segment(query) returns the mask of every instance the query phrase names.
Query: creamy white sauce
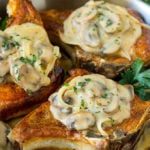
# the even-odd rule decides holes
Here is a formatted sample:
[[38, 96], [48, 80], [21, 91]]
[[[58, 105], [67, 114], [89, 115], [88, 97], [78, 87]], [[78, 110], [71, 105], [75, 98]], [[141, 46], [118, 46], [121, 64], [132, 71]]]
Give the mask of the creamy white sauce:
[[81, 7], [76, 10], [65, 20], [64, 25], [64, 32], [59, 34], [62, 40], [62, 41], [68, 44], [77, 45], [81, 47], [84, 51], [97, 54], [101, 56], [106, 57], [110, 55], [114, 55], [118, 56], [119, 55], [126, 58], [130, 60], [133, 53], [132, 51], [132, 47], [140, 36], [141, 36], [142, 31], [140, 22], [128, 13], [126, 9], [122, 7], [112, 4], [101, 1], [93, 1], [91, 0]]
[[37, 91], [39, 89], [43, 86], [47, 86], [50, 82], [50, 77], [49, 79], [48, 75], [53, 68], [56, 60], [60, 55], [59, 49], [57, 46], [53, 46], [50, 42], [47, 34], [43, 27], [40, 26], [35, 24], [30, 23], [26, 23], [21, 25], [17, 25], [7, 28], [4, 32], [0, 31], [0, 72], [1, 82], [4, 80], [6, 75], [10, 74], [13, 81], [25, 89], [26, 91], [31, 92]]
[[106, 127], [110, 127], [116, 124], [120, 123], [125, 119], [130, 118], [130, 103], [134, 96], [134, 94], [132, 86], [125, 86], [118, 84], [112, 80], [108, 79], [102, 75], [96, 74], [91, 74], [89, 75], [79, 76], [72, 79], [69, 83], [65, 83], [56, 93], [49, 97], [51, 104], [50, 109], [56, 119], [60, 120], [64, 124], [70, 129], [74, 129], [82, 131], [89, 130], [92, 128], [96, 129], [100, 134], [104, 136], [109, 136], [105, 130]]

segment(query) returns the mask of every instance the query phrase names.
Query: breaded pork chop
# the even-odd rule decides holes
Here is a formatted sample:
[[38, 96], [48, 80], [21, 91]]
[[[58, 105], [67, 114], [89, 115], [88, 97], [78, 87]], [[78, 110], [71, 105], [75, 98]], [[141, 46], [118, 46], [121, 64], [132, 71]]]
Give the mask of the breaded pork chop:
[[[2, 45], [0, 45], [1, 57], [0, 63], [1, 63], [0, 73], [1, 78], [0, 91], [0, 119], [7, 120], [27, 113], [37, 106], [43, 102], [47, 100], [48, 96], [57, 89], [61, 82], [63, 76], [63, 72], [60, 66], [59, 60], [48, 54], [50, 50], [54, 48], [51, 47], [45, 31], [43, 28], [43, 23], [39, 14], [32, 5], [29, 0], [10, 0], [7, 6], [7, 10], [9, 17], [6, 30], [3, 32], [1, 32], [1, 39]], [[38, 51], [38, 45], [36, 49], [36, 37], [37, 37], [39, 45], [40, 51], [40, 55], [37, 54], [36, 50]], [[47, 83], [45, 84], [42, 83], [44, 78], [42, 71], [45, 71]], [[34, 68], [41, 64], [41, 68], [38, 69], [41, 71], [41, 76], [39, 76], [38, 71]], [[31, 47], [25, 47], [29, 44], [35, 44], [35, 49]], [[44, 38], [46, 39], [47, 45], [49, 45], [49, 50], [44, 44]], [[12, 56], [5, 54], [6, 50], [12, 54]], [[40, 36], [40, 32], [46, 36], [44, 37]], [[43, 39], [40, 44], [40, 38]], [[45, 57], [45, 55], [49, 55], [49, 57]], [[19, 51], [23, 49], [22, 53]], [[23, 32], [24, 29], [27, 32]], [[34, 37], [30, 37], [30, 33], [32, 36]], [[4, 61], [4, 67], [2, 66]], [[34, 41], [32, 43], [32, 38]], [[30, 53], [32, 55], [30, 58]], [[41, 62], [38, 61], [41, 59]], [[18, 75], [15, 73], [19, 73]], [[37, 34], [34, 33], [37, 32]]]
[[[74, 128], [68, 128], [71, 126], [67, 126], [59, 120], [55, 118], [58, 115], [56, 110], [54, 114], [52, 109], [50, 109], [53, 104], [54, 107], [57, 102], [58, 97], [54, 93], [54, 97], [50, 97], [50, 102], [44, 102], [41, 106], [30, 113], [15, 127], [9, 135], [9, 138], [15, 146], [17, 146], [22, 150], [44, 150], [51, 149], [60, 150], [58, 149], [65, 150], [96, 150], [112, 150], [121, 149], [124, 147], [129, 146], [128, 149], [133, 149], [135, 138], [135, 136], [146, 121], [149, 117], [150, 102], [141, 101], [136, 95], [130, 103], [131, 109], [130, 116], [122, 121], [123, 122], [115, 124], [112, 126], [108, 126], [105, 130], [109, 136], [103, 136], [103, 134], [99, 135], [99, 133], [94, 131], [94, 126], [92, 126], [92, 130], [89, 132], [82, 132], [82, 130], [77, 130], [80, 125], [85, 121], [82, 117], [82, 122], [77, 126], [76, 122], [74, 122]], [[86, 75], [90, 75], [90, 73], [84, 70], [76, 69], [77, 70], [72, 70], [70, 78], [66, 80], [65, 84], [59, 89], [65, 88], [69, 88], [68, 86], [72, 83], [75, 78], [81, 78], [86, 76], [86, 84], [88, 84], [81, 88], [88, 88], [88, 86], [93, 79], [89, 80]], [[69, 104], [69, 101], [66, 101], [65, 105], [61, 102], [62, 104], [58, 112], [58, 113], [62, 113], [58, 116], [63, 118], [63, 114], [68, 112], [69, 109], [64, 110], [62, 107]], [[88, 95], [86, 100], [84, 100], [84, 105], [88, 100]], [[78, 89], [76, 95], [81, 91]], [[80, 111], [84, 111], [83, 108], [80, 108]], [[121, 105], [119, 106], [122, 108], [125, 106]], [[99, 113], [98, 109], [95, 114]], [[110, 117], [112, 122], [113, 118], [114, 117]], [[85, 111], [83, 116], [86, 116]], [[71, 118], [68, 120], [70, 121], [73, 119]], [[111, 114], [114, 115], [115, 111]], [[79, 107], [83, 107], [83, 104]], [[89, 105], [85, 105], [88, 107]], [[60, 107], [56, 105], [58, 108]], [[80, 100], [76, 99], [78, 101]]]
[[[63, 47], [65, 52], [67, 52], [72, 59], [74, 63], [74, 65], [79, 67], [84, 68], [90, 71], [103, 74], [110, 78], [114, 78], [121, 72], [130, 66], [133, 61], [137, 58], [141, 58], [147, 66], [149, 64], [150, 52], [150, 30], [143, 24], [143, 21], [139, 14], [132, 10], [124, 8], [119, 7], [108, 3], [98, 2], [88, 2], [83, 6], [75, 10], [64, 10], [66, 11], [52, 10], [44, 11], [40, 13], [45, 27], [52, 41]], [[136, 26], [138, 24], [141, 30], [139, 32]], [[138, 31], [135, 33], [140, 34], [136, 37], [134, 34], [134, 31]], [[112, 28], [116, 26], [116, 31]], [[114, 15], [118, 14], [118, 18]], [[136, 25], [132, 25], [133, 21]], [[128, 25], [130, 24], [132, 27], [130, 28]], [[129, 19], [128, 23], [125, 21]], [[134, 41], [132, 44], [129, 42]], [[122, 19], [122, 13], [124, 16]], [[116, 25], [118, 20], [118, 26]], [[125, 25], [125, 27], [121, 25]]]

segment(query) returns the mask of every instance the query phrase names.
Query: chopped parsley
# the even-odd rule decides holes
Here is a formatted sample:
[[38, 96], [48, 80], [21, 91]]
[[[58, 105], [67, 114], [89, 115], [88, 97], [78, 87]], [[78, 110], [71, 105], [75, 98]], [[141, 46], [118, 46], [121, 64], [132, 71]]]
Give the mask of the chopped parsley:
[[19, 74], [17, 78], [18, 81], [21, 80], [21, 76]]
[[86, 82], [90, 82], [92, 80], [90, 78], [86, 78], [83, 80], [86, 80], [82, 82], [78, 82], [78, 86], [81, 88], [82, 88], [88, 83]]
[[77, 88], [75, 85], [73, 88], [74, 92], [77, 93], [77, 91], [79, 88], [83, 88], [87, 83], [91, 81], [91, 80], [92, 79], [88, 78], [83, 79], [86, 81], [80, 82], [77, 83]]
[[9, 44], [13, 47], [19, 47], [21, 45], [16, 41], [14, 41]]
[[110, 27], [108, 26], [112, 25], [112, 22], [109, 18], [106, 22], [106, 27]]
[[73, 87], [73, 90], [76, 94], [77, 92], [77, 87]]
[[68, 87], [69, 85], [70, 84], [66, 82], [65, 81], [64, 86]]
[[106, 99], [108, 97], [108, 93], [104, 93], [100, 96], [102, 96], [102, 98]]
[[12, 38], [13, 37], [6, 38], [8, 37], [3, 37], [2, 46], [2, 47], [4, 50], [8, 50], [13, 47], [14, 47], [18, 48], [20, 45], [17, 41], [13, 41]]
[[86, 85], [86, 82], [78, 82], [78, 86], [82, 88], [83, 87]]
[[100, 13], [99, 16], [100, 21], [103, 21], [105, 16], [103, 13]]
[[37, 60], [37, 57], [34, 55], [32, 55], [32, 59], [31, 59], [27, 57], [20, 57], [20, 61], [24, 63], [28, 63], [32, 65], [32, 67]]
[[89, 78], [85, 78], [85, 80], [86, 82], [90, 82], [92, 80]]
[[87, 105], [84, 99], [81, 99], [80, 105], [80, 109], [87, 109]]
[[32, 90], [28, 89], [27, 88], [27, 92], [30, 96], [32, 94]]

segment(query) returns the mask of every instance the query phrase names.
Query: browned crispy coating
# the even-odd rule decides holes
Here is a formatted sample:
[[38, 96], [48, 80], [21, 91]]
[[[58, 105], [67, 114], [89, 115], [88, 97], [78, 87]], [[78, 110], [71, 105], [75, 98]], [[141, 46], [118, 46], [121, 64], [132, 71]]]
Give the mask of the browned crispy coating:
[[9, 0], [9, 2], [7, 6], [7, 10], [10, 17], [8, 21], [7, 27], [8, 26], [17, 25], [28, 22], [34, 23], [39, 25], [43, 25], [43, 23], [41, 19], [40, 14], [36, 11], [31, 2], [32, 1], [26, 0]]
[[[51, 144], [50, 140], [51, 142], [52, 140], [56, 141], [60, 141], [63, 140], [67, 143], [70, 142], [75, 144], [75, 143], [80, 141], [81, 142], [77, 144], [89, 143], [89, 142], [95, 146], [96, 148], [96, 144], [91, 142], [89, 138], [88, 140], [78, 132], [76, 131], [69, 130], [61, 123], [55, 119], [50, 111], [50, 102], [46, 102], [25, 117], [12, 131], [10, 135], [10, 139], [19, 143], [20, 147], [26, 147], [31, 146], [30, 148], [32, 149], [32, 143], [37, 143], [40, 149], [40, 142], [49, 141], [49, 149]], [[135, 97], [131, 103], [131, 115], [130, 117], [119, 124], [107, 129], [108, 132], [110, 136], [110, 141], [107, 140], [102, 138], [99, 139], [99, 143], [97, 143], [97, 149], [104, 150], [110, 150], [115, 148], [113, 146], [118, 146], [118, 148], [120, 148], [126, 144], [128, 143], [133, 144], [133, 143], [135, 139], [134, 135], [141, 127], [150, 117], [150, 102], [145, 102], [141, 100], [136, 96]], [[115, 130], [121, 130], [124, 134], [125, 132], [125, 137], [118, 141], [116, 140], [118, 139], [113, 140], [111, 136], [113, 131], [117, 131]], [[72, 70], [71, 75], [71, 76], [67, 81], [67, 82], [72, 79], [76, 76], [80, 75], [89, 74], [87, 71], [79, 69], [75, 69], [77, 70]], [[118, 144], [114, 145], [114, 143]]]
[[47, 86], [43, 87], [39, 90], [36, 92], [29, 94], [22, 89], [21, 87], [16, 84], [11, 82], [6, 84], [0, 85], [0, 119], [5, 120], [7, 120], [16, 117], [26, 114], [35, 108], [40, 104], [45, 101], [46, 101], [50, 94], [54, 92], [58, 87], [62, 81], [63, 76], [63, 72], [60, 66], [55, 66], [53, 70], [49, 75], [49, 76], [51, 79], [51, 83]]
[[[7, 120], [27, 113], [32, 110], [36, 107], [43, 102], [47, 100], [48, 96], [57, 89], [61, 82], [63, 77], [63, 71], [60, 66], [60, 61], [59, 63], [58, 60], [53, 69], [49, 74], [50, 80], [51, 78], [51, 83], [47, 86], [43, 87], [39, 90], [36, 92], [29, 94], [21, 87], [18, 85], [12, 82], [7, 83], [3, 84], [0, 85], [0, 119], [5, 120]], [[30, 1], [28, 0], [9, 0], [7, 7], [10, 17], [8, 21], [8, 26], [16, 25], [21, 24], [27, 22], [31, 22], [36, 24], [41, 25], [43, 24], [41, 18], [39, 14], [32, 5]]]
[[[65, 44], [60, 40], [59, 35], [59, 31], [63, 32], [63, 23], [66, 18], [70, 15], [72, 11], [70, 10], [61, 11], [55, 10], [49, 10], [47, 11], [41, 12], [41, 16], [44, 24], [44, 26], [48, 33], [50, 37], [51, 41], [59, 45], [64, 48], [64, 49], [71, 57], [76, 67], [80, 67], [88, 70], [94, 72], [100, 73], [110, 78], [114, 78], [115, 77], [121, 72], [130, 66], [130, 65], [136, 58], [140, 58], [144, 61], [146, 65], [149, 65], [150, 59], [150, 30], [146, 28], [142, 27], [142, 34], [132, 48], [131, 48], [134, 52], [130, 62], [128, 59], [118, 56], [110, 56], [106, 58], [105, 57], [105, 62], [101, 62], [102, 57], [98, 55], [92, 53], [88, 53], [84, 51], [78, 46], [76, 46]], [[139, 14], [132, 10], [128, 10], [131, 15], [135, 17], [140, 21], [143, 22], [143, 21]]]

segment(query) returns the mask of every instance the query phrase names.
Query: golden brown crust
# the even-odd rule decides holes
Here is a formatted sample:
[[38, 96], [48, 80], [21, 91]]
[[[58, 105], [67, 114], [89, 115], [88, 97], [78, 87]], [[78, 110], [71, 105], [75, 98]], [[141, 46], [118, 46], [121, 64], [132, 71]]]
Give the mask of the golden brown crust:
[[[43, 102], [47, 100], [48, 96], [57, 89], [61, 82], [63, 77], [63, 71], [60, 66], [60, 61], [59, 63], [58, 60], [53, 69], [49, 74], [50, 80], [51, 78], [51, 83], [47, 86], [42, 88], [36, 92], [29, 94], [28, 93], [24, 91], [24, 89], [14, 83], [11, 82], [0, 85], [0, 119], [5, 120], [6, 120], [22, 115], [26, 114]], [[43, 25], [41, 18], [39, 14], [32, 5], [30, 1], [28, 0], [9, 0], [8, 6], [8, 10], [10, 17], [8, 21], [8, 26], [16, 25], [21, 24], [27, 22], [31, 22], [36, 24]]]
[[[31, 144], [32, 142], [30, 141], [35, 140], [34, 142], [37, 142], [43, 139], [43, 143], [44, 142], [44, 138], [48, 138], [46, 139], [45, 140], [50, 140], [48, 141], [54, 140], [59, 141], [61, 138], [61, 140], [65, 140], [66, 142], [71, 140], [72, 143], [79, 141], [82, 143], [86, 143], [88, 142], [92, 143], [96, 147], [95, 143], [90, 142], [92, 141], [89, 139], [85, 139], [79, 132], [75, 131], [69, 131], [65, 126], [55, 119], [50, 111], [50, 102], [46, 102], [43, 104], [38, 108], [26, 116], [21, 122], [21, 123], [14, 128], [10, 135], [10, 139], [14, 141], [16, 141], [22, 146], [29, 142]], [[125, 132], [125, 137], [128, 137], [133, 134], [134, 135], [139, 129], [150, 117], [150, 102], [145, 102], [141, 100], [136, 96], [135, 97], [133, 101], [132, 99], [131, 108], [131, 114], [130, 118], [125, 120], [120, 124], [111, 128], [107, 129], [108, 133], [112, 136], [112, 132], [116, 130], [121, 130], [124, 134]], [[87, 74], [88, 72], [84, 70], [78, 69], [72, 71], [72, 76], [67, 80], [72, 80], [75, 76]], [[109, 149], [108, 146], [112, 147], [112, 145], [110, 146], [108, 141], [106, 139], [100, 138], [99, 141], [98, 145], [103, 145], [104, 147], [99, 146], [96, 148]], [[117, 146], [120, 147], [126, 144], [127, 143], [122, 143], [120, 139], [120, 144]], [[116, 142], [115, 141], [110, 135], [110, 143]], [[132, 138], [129, 138], [125, 141], [131, 143], [134, 142], [129, 140]], [[39, 139], [36, 141], [35, 138], [35, 137]]]
[[39, 90], [38, 91], [31, 94], [29, 94], [26, 92], [19, 86], [14, 83], [8, 83], [1, 85], [0, 86], [0, 119], [5, 120], [6, 120], [26, 114], [32, 110], [40, 104], [45, 101], [46, 101], [50, 94], [54, 92], [58, 87], [62, 81], [63, 76], [63, 72], [60, 66], [55, 66], [53, 70], [49, 75], [49, 76], [51, 79], [51, 83], [47, 86], [43, 87]]
[[[140, 58], [145, 62], [149, 62], [150, 54], [150, 30], [145, 28], [142, 29], [142, 34], [133, 47], [134, 53], [135, 51], [135, 57], [134, 55], [132, 59], [134, 59], [134, 61], [137, 57]], [[143, 20], [138, 13], [132, 10], [128, 10], [130, 14], [136, 18], [141, 22], [143, 22]]]
[[[130, 65], [136, 58], [140, 58], [147, 64], [149, 64], [150, 52], [150, 30], [146, 29], [147, 28], [142, 28], [142, 34], [134, 45], [131, 49], [134, 51], [134, 55], [132, 56], [131, 61], [125, 58], [118, 56], [112, 57], [112, 56], [105, 58], [105, 62], [101, 62], [102, 58], [98, 55], [97, 55], [90, 53], [85, 52], [78, 46], [70, 46], [62, 42], [59, 37], [59, 31], [63, 32], [63, 23], [66, 18], [71, 14], [71, 11], [67, 10], [66, 11], [48, 10], [49, 11], [41, 12], [41, 16], [44, 24], [44, 26], [48, 33], [50, 37], [51, 41], [63, 47], [65, 51], [69, 52], [68, 53], [72, 58], [76, 67], [79, 67], [87, 69], [90, 71], [100, 73], [105, 75], [110, 78], [112, 78], [116, 77], [119, 73], [125, 69], [130, 66]], [[142, 18], [136, 12], [132, 10], [128, 10], [131, 15], [135, 17], [140, 21], [143, 22]]]
[[9, 0], [9, 2], [7, 6], [7, 10], [10, 17], [8, 21], [7, 27], [8, 26], [17, 25], [28, 22], [34, 23], [39, 25], [43, 25], [43, 23], [39, 14], [35, 9], [29, 0]]

